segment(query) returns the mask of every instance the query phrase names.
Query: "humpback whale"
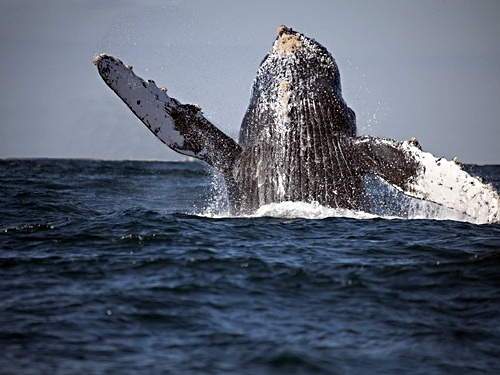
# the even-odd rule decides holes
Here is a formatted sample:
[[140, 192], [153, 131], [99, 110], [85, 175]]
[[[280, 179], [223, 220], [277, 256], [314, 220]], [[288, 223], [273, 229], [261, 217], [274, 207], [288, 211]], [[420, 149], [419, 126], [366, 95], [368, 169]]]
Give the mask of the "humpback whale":
[[153, 80], [145, 80], [136, 75], [131, 66], [110, 55], [100, 54], [93, 60], [102, 79], [159, 140], [177, 152], [206, 162], [223, 176], [227, 188], [229, 204], [233, 213], [252, 213], [262, 205], [287, 201], [316, 202], [327, 207], [369, 211], [370, 207], [365, 195], [363, 180], [364, 175], [378, 176], [407, 196], [436, 203], [464, 214], [479, 223], [500, 222], [500, 197], [494, 189], [464, 171], [458, 162], [437, 158], [422, 150], [416, 138], [403, 142], [371, 136], [357, 136], [355, 112], [343, 100], [339, 70], [335, 60], [326, 48], [313, 39], [286, 26], [280, 26], [274, 43], [258, 69], [251, 91], [250, 103], [242, 121], [238, 143], [209, 122], [197, 105], [181, 103], [168, 95], [166, 87], [158, 87]]

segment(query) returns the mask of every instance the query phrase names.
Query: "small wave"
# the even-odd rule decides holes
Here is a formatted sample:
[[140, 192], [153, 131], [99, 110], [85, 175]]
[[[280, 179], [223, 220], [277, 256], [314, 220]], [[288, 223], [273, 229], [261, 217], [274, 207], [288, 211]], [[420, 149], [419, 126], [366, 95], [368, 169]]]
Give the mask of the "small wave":
[[47, 224], [39, 223], [29, 223], [31, 224], [26, 224], [18, 225], [18, 226], [5, 229], [4, 232], [22, 232], [31, 233], [41, 231], [54, 230], [55, 226]]

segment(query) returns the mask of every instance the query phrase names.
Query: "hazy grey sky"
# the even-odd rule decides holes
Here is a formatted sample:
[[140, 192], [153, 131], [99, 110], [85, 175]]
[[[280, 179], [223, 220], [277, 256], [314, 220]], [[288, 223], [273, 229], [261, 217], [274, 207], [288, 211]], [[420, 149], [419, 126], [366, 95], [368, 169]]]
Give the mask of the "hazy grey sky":
[[259, 64], [270, 48], [280, 24], [285, 24], [314, 38], [329, 49], [339, 65], [345, 99], [357, 115], [359, 133], [376, 135], [403, 140], [416, 135], [425, 150], [449, 158], [456, 156], [463, 162], [500, 164], [500, 0], [450, 1], [404, 1], [400, 0], [338, 1], [197, 0], [175, 1], [144, 0], [140, 1], [98, 0], [76, 1], [2, 0], [0, 4], [0, 157], [38, 157], [179, 160], [183, 157], [171, 151], [157, 140], [133, 115], [120, 100], [101, 80], [92, 62], [93, 55], [103, 52], [110, 53], [131, 64], [137, 74], [169, 88], [169, 94], [184, 102], [197, 103], [212, 122], [235, 139], [249, 99], [251, 84]]

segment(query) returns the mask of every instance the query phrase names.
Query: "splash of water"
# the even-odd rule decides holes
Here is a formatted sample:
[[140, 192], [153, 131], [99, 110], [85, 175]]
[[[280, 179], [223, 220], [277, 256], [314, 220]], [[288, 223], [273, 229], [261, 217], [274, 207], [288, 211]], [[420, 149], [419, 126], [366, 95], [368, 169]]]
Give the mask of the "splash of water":
[[410, 197], [405, 195], [388, 183], [374, 175], [366, 175], [363, 181], [367, 199], [370, 205], [370, 212], [357, 211], [348, 209], [327, 207], [317, 202], [305, 203], [307, 202], [286, 201], [262, 205], [253, 214], [239, 215], [234, 215], [230, 213], [226, 190], [223, 178], [217, 174], [213, 174], [211, 185], [211, 198], [206, 208], [199, 213], [200, 216], [212, 218], [228, 218], [245, 217], [249, 218], [268, 217], [294, 219], [321, 219], [337, 217], [365, 220], [374, 218], [419, 220], [420, 219], [460, 221], [464, 222], [477, 223], [475, 219], [462, 213], [435, 203]]
[[372, 219], [378, 216], [365, 212], [339, 208], [332, 208], [323, 206], [316, 202], [307, 203], [303, 202], [297, 202], [285, 201], [287, 202], [274, 203], [263, 205], [253, 214], [248, 217], [267, 217], [290, 218], [317, 219], [323, 219], [333, 217], [339, 217], [361, 219]]
[[207, 202], [207, 206], [201, 211], [200, 216], [215, 218], [230, 217], [230, 208], [227, 191], [224, 179], [221, 175], [217, 173], [213, 173], [210, 184], [211, 197], [209, 201]]

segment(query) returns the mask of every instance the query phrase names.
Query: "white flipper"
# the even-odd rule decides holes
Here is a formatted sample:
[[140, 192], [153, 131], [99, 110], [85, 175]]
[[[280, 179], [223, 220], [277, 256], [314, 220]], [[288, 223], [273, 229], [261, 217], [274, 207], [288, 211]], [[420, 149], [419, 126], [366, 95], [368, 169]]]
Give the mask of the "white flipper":
[[417, 198], [433, 202], [467, 215], [479, 224], [500, 222], [500, 197], [497, 191], [489, 184], [485, 184], [478, 178], [472, 176], [461, 168], [460, 164], [457, 162], [435, 157], [431, 154], [423, 151], [411, 141], [405, 141], [400, 147], [419, 163], [420, 167], [415, 178], [408, 183], [404, 193]]
[[472, 176], [461, 168], [461, 165], [457, 162], [435, 157], [430, 153], [422, 151], [418, 143], [415, 139], [403, 142], [367, 136], [356, 138], [354, 143], [359, 157], [363, 164], [364, 172], [375, 174], [386, 181], [407, 196], [438, 204], [468, 217], [472, 222], [480, 224], [500, 222], [500, 197], [497, 191], [489, 184], [485, 184], [478, 178]]
[[103, 80], [125, 103], [132, 111], [148, 128], [155, 136], [172, 149], [182, 154], [200, 159], [211, 165], [224, 174], [231, 172], [235, 157], [241, 152], [240, 146], [212, 124], [203, 116], [199, 107], [189, 104], [182, 104], [175, 99], [168, 96], [165, 88], [158, 88], [153, 80], [146, 81], [134, 74], [132, 67], [113, 57], [102, 53], [93, 60]]

